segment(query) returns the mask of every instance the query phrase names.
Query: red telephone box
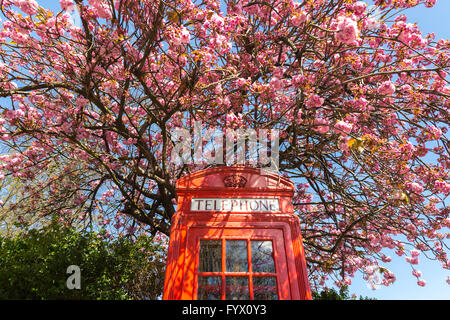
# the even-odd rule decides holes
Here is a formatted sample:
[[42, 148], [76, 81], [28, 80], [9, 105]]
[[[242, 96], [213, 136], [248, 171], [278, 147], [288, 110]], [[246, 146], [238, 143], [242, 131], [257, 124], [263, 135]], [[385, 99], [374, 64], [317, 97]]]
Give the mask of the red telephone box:
[[294, 185], [290, 180], [271, 173], [263, 174], [260, 169], [239, 166], [207, 168], [177, 180], [177, 213], [173, 216], [165, 279], [163, 299], [176, 300], [213, 300], [259, 300], [272, 299], [303, 300], [312, 299], [306, 270], [306, 264], [300, 231], [299, 219], [293, 213], [292, 197], [294, 193]]

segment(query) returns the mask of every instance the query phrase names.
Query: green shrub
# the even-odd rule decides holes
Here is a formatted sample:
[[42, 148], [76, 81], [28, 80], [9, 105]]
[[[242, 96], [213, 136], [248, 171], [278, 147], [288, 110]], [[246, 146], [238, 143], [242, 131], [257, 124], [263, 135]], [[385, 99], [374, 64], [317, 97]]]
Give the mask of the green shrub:
[[[71, 228], [61, 226], [57, 223], [53, 223], [41, 230], [31, 230], [23, 235], [12, 238], [0, 237], [0, 299], [155, 299], [161, 295], [163, 285], [164, 265], [164, 246], [160, 243], [151, 238], [142, 236], [133, 241], [125, 238], [109, 241], [101, 233], [85, 231], [81, 232]], [[67, 273], [67, 268], [71, 265], [78, 265], [81, 270], [81, 289], [68, 289], [66, 282], [71, 275]]]

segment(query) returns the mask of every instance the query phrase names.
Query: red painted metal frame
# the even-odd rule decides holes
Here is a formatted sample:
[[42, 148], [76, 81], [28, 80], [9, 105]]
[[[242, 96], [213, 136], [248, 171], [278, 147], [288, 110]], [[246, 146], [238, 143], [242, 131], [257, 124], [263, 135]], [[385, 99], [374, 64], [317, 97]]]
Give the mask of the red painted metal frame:
[[[288, 273], [285, 272], [286, 268], [286, 257], [283, 239], [282, 231], [274, 229], [236, 228], [227, 227], [218, 229], [206, 228], [195, 228], [189, 233], [187, 242], [188, 250], [192, 252], [199, 252], [199, 243], [200, 239], [208, 239], [247, 240], [270, 240], [273, 244], [273, 248], [275, 267], [275, 273], [255, 273], [255, 275], [262, 276], [272, 276], [276, 277], [279, 298], [285, 300], [290, 300], [291, 296], [290, 290]], [[217, 275], [222, 278], [222, 298], [225, 298], [224, 294], [225, 276], [249, 276], [249, 287], [250, 299], [253, 299], [253, 291], [252, 282], [254, 274], [251, 265], [251, 258], [247, 254], [249, 271], [247, 272], [220, 272], [208, 273]], [[198, 270], [198, 255], [191, 256], [187, 263], [189, 265], [193, 264], [194, 278], [193, 288], [189, 284], [186, 288], [186, 297], [193, 297], [196, 301], [197, 295], [198, 273], [194, 271]], [[225, 258], [225, 251], [222, 246], [222, 270], [224, 270]], [[187, 273], [193, 272], [192, 269], [187, 269]], [[247, 250], [250, 250], [249, 245]], [[190, 292], [191, 288], [194, 291]]]
[[[274, 247], [275, 261], [279, 268], [285, 269], [279, 274], [283, 274], [278, 291], [280, 299], [305, 300], [312, 299], [306, 269], [306, 264], [300, 229], [299, 219], [293, 214], [292, 197], [294, 193], [294, 184], [289, 180], [274, 174], [261, 174], [261, 170], [247, 167], [234, 166], [232, 167], [219, 167], [202, 170], [177, 180], [177, 212], [172, 219], [171, 233], [166, 270], [163, 300], [196, 299], [197, 279], [198, 243], [200, 238], [218, 239], [222, 236], [252, 239], [270, 238], [276, 243]], [[280, 212], [276, 213], [208, 212], [191, 211], [190, 205], [192, 198], [278, 198], [280, 203]], [[245, 177], [247, 182], [244, 188], [228, 187], [224, 185], [224, 178], [231, 175]]]

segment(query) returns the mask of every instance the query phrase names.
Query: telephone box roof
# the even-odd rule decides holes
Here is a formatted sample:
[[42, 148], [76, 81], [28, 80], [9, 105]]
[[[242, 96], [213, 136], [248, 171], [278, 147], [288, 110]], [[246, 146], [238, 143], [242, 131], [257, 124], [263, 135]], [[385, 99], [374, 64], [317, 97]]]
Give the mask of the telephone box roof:
[[178, 192], [183, 191], [225, 189], [234, 189], [245, 188], [246, 191], [261, 191], [263, 190], [268, 191], [273, 190], [293, 192], [295, 191], [294, 183], [290, 180], [267, 170], [257, 168], [242, 166], [221, 166], [219, 167], [213, 167], [201, 170], [181, 178], [177, 181], [176, 186]]

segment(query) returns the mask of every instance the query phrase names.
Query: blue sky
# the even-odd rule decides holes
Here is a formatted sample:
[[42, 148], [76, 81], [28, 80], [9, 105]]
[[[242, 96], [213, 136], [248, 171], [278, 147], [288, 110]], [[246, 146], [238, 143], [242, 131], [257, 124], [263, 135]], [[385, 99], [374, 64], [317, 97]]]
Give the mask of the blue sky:
[[[392, 257], [392, 262], [386, 265], [396, 276], [396, 282], [388, 287], [381, 286], [376, 290], [370, 289], [362, 278], [361, 274], [356, 275], [350, 288], [350, 293], [381, 299], [429, 299], [450, 300], [450, 285], [446, 284], [446, 280], [450, 275], [450, 271], [442, 269], [439, 262], [429, 261], [421, 255], [419, 265], [415, 267], [423, 273], [422, 278], [427, 281], [426, 287], [419, 287], [416, 283], [416, 279], [411, 273], [412, 270], [404, 257], [399, 257], [393, 252], [388, 254]], [[449, 39], [450, 31], [450, 24], [448, 15], [450, 12], [450, 0], [438, 0], [436, 5], [432, 8], [427, 8], [423, 5], [402, 12], [408, 17], [408, 22], [416, 22], [424, 34], [434, 32], [437, 38]], [[55, 9], [59, 8], [58, 0], [41, 0], [38, 1], [41, 6]], [[371, 3], [371, 1], [367, 0], [366, 2]]]

